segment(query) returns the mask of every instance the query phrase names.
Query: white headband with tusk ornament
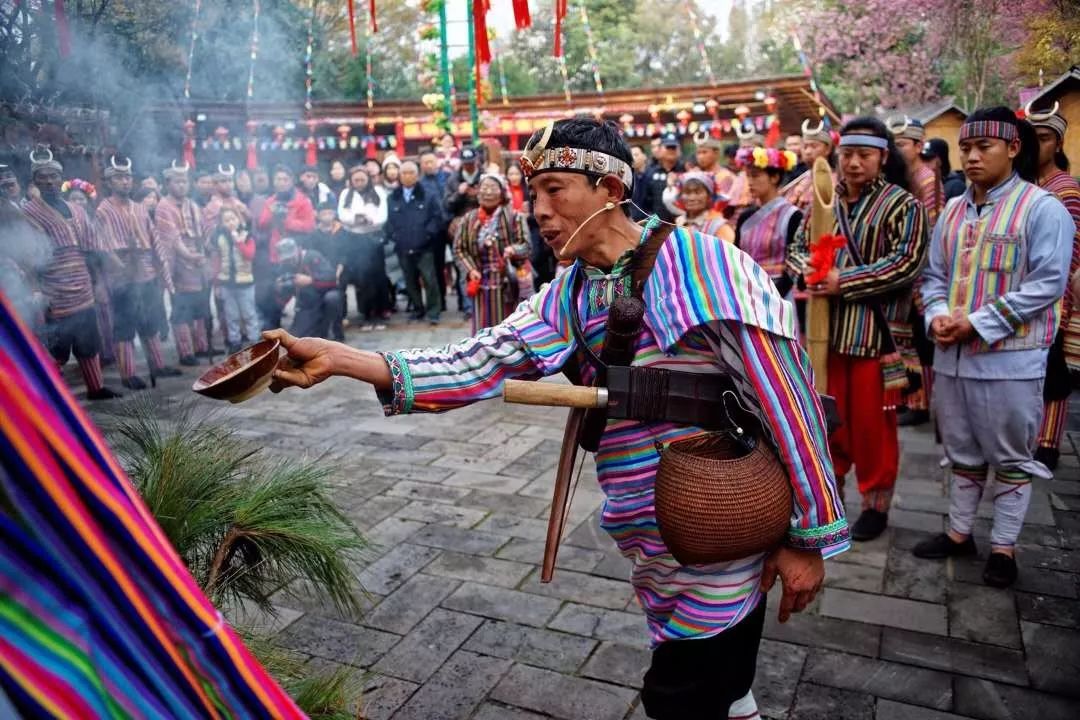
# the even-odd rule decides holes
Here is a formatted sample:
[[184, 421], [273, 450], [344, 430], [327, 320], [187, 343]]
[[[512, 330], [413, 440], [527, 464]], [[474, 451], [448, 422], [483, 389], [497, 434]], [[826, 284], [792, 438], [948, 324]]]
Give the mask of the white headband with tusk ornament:
[[598, 176], [615, 175], [630, 190], [633, 186], [633, 171], [631, 165], [616, 157], [597, 150], [569, 147], [548, 148], [555, 122], [551, 122], [546, 127], [537, 141], [526, 146], [519, 159], [519, 164], [525, 179], [530, 179], [546, 172], [573, 172]]

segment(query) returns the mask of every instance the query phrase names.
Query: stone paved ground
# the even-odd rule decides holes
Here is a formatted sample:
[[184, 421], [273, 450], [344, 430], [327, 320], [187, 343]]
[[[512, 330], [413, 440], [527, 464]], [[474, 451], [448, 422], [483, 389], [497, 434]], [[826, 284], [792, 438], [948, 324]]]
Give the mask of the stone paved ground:
[[[443, 415], [383, 419], [372, 391], [341, 379], [308, 392], [261, 396], [229, 411], [247, 437], [288, 454], [323, 455], [336, 466], [334, 497], [377, 547], [355, 571], [369, 595], [369, 609], [362, 618], [343, 618], [317, 603], [299, 586], [286, 588], [275, 597], [279, 615], [272, 625], [281, 643], [309, 657], [313, 669], [344, 663], [365, 670], [364, 719], [521, 720], [550, 717], [572, 720], [644, 719], [637, 692], [649, 658], [644, 622], [627, 582], [628, 565], [596, 525], [601, 498], [589, 468], [577, 491], [554, 583], [540, 585], [538, 571], [564, 411], [488, 403]], [[826, 588], [807, 613], [779, 626], [770, 607], [754, 690], [765, 717], [797, 719], [951, 720], [955, 718], [1073, 720], [1080, 716], [1080, 481], [1074, 434], [1055, 481], [1037, 484], [1019, 549], [1020, 581], [1010, 592], [987, 588], [980, 580], [989, 530], [990, 505], [981, 508], [977, 539], [983, 554], [978, 561], [923, 562], [911, 557], [910, 548], [929, 533], [941, 531], [947, 510], [940, 455], [928, 430], [903, 433], [902, 473], [887, 535], [828, 562]], [[464, 335], [463, 325], [396, 325], [383, 334], [348, 336], [355, 344], [373, 348], [443, 344]], [[189, 396], [190, 372], [182, 379], [164, 381], [157, 392], [163, 399]]]

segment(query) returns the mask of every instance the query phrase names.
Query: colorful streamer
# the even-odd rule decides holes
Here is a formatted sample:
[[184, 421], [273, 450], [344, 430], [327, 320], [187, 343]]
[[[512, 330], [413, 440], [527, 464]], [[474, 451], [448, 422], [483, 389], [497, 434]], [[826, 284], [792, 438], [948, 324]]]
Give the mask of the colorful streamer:
[[561, 54], [556, 57], [563, 83], [564, 96], [568, 107], [572, 106], [572, 96], [570, 86], [569, 77], [565, 57]]
[[501, 101], [504, 106], [509, 106], [510, 104], [508, 96], [507, 81], [502, 57], [497, 48], [496, 51], [495, 59], [497, 66], [500, 89]]
[[792, 28], [791, 33], [793, 46], [796, 51], [801, 65], [803, 69], [803, 74], [808, 78], [809, 86], [815, 100], [818, 104], [818, 112], [821, 117], [825, 117], [827, 113], [824, 104], [819, 88], [816, 81], [812, 66], [807, 56], [802, 47], [800, 39], [795, 29]]
[[587, 50], [589, 57], [596, 90], [598, 94], [603, 95], [603, 86], [600, 73], [598, 57], [593, 35], [584, 1], [582, 1], [579, 7], [581, 19], [583, 24], [587, 43]]
[[195, 0], [194, 7], [194, 15], [192, 23], [191, 36], [183, 93], [185, 99], [190, 99], [193, 63], [194, 54], [198, 37], [198, 25], [201, 14], [201, 0]]
[[688, 0], [684, 3], [684, 8], [689, 23], [692, 28], [697, 49], [701, 58], [701, 66], [710, 85], [716, 85], [717, 81], [708, 57], [707, 49], [703, 41], [697, 19], [694, 15], [691, 2]]
[[309, 112], [312, 110], [313, 72], [313, 57], [314, 25], [317, 0], [311, 0], [310, 10], [307, 22], [307, 39], [305, 53], [305, 110]]
[[258, 54], [259, 40], [259, 20], [261, 7], [260, 0], [253, 0], [253, 21], [251, 41], [249, 73], [246, 96], [249, 100], [253, 98], [254, 92], [255, 68]]
[[373, 35], [375, 30], [372, 24], [371, 17], [365, 25], [365, 35], [364, 39], [365, 55], [366, 95], [367, 108], [372, 110], [374, 102], [374, 84], [373, 71], [372, 52], [371, 48]]

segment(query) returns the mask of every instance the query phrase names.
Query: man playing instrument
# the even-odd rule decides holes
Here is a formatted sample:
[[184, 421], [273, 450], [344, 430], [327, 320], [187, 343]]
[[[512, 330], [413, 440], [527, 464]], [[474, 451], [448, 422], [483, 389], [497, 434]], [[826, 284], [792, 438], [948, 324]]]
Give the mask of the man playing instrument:
[[322, 340], [293, 337], [278, 329], [265, 335], [280, 340], [289, 354], [275, 372], [273, 388], [310, 387], [337, 374], [373, 384], [388, 414], [443, 411], [498, 396], [509, 379], [535, 379], [576, 368], [582, 381], [592, 382], [597, 371], [586, 358], [606, 344], [609, 308], [630, 294], [643, 247], [657, 252], [641, 298], [646, 310], [631, 368], [685, 370], [727, 376], [738, 389], [738, 405], [752, 408], [790, 483], [794, 500], [789, 524], [780, 546], [735, 561], [685, 567], [675, 560], [661, 537], [654, 506], [654, 482], [660, 457], [656, 443], [704, 436], [702, 428], [662, 421], [606, 420], [597, 452], [597, 477], [606, 497], [601, 524], [633, 563], [632, 582], [644, 611], [654, 650], [652, 665], [644, 677], [643, 702], [648, 717], [685, 720], [723, 717], [758, 718], [751, 688], [765, 611], [764, 596], [779, 575], [784, 585], [779, 620], [807, 607], [822, 585], [825, 558], [848, 547], [848, 529], [827, 457], [825, 423], [806, 358], [796, 339], [794, 312], [746, 254], [721, 240], [682, 228], [670, 230], [653, 215], [642, 229], [624, 212], [634, 184], [630, 150], [614, 125], [583, 118], [555, 122], [531, 138], [522, 160], [541, 234], [557, 256], [575, 263], [501, 323], [445, 349], [373, 353]]

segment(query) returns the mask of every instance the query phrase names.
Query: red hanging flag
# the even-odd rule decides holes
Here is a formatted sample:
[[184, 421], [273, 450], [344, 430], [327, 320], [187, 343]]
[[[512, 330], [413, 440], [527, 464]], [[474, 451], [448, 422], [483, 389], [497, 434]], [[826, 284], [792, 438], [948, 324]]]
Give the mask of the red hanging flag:
[[492, 58], [489, 41], [486, 22], [486, 15], [490, 7], [490, 0], [477, 0], [473, 3], [474, 13], [474, 35], [475, 39], [477, 67], [490, 63]]
[[563, 53], [562, 42], [562, 22], [567, 12], [567, 0], [555, 0], [555, 29], [554, 48], [553, 55], [556, 57], [561, 57]]
[[55, 19], [59, 53], [61, 58], [65, 58], [69, 56], [71, 51], [71, 46], [70, 33], [63, 0], [55, 0], [54, 7], [54, 15]]
[[373, 33], [378, 31], [376, 16], [375, 0], [369, 0], [369, 6], [370, 24], [371, 32]]
[[355, 14], [354, 0], [348, 0], [347, 4], [350, 35], [351, 47], [351, 52], [354, 57], [358, 55], [358, 50], [356, 29]]
[[513, 8], [515, 19], [516, 29], [521, 30], [531, 27], [531, 17], [528, 5], [528, 0], [513, 0]]

